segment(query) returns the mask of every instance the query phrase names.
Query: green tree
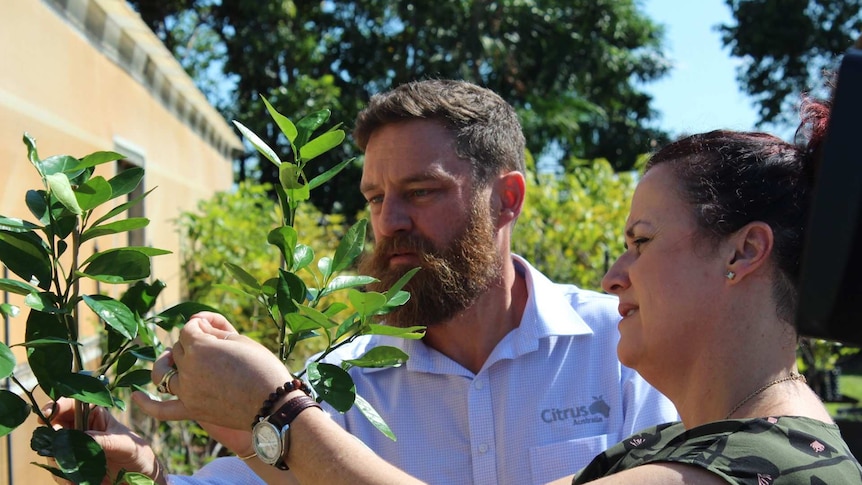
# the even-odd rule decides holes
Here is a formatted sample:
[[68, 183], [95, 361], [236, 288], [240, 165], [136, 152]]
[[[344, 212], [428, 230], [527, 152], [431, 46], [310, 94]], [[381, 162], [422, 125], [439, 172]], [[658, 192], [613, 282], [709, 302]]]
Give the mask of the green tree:
[[738, 73], [738, 79], [744, 90], [753, 97], [758, 106], [760, 123], [776, 123], [787, 122], [795, 116], [793, 107], [802, 91], [825, 95], [823, 70], [832, 71], [837, 68], [841, 57], [862, 33], [862, 0], [726, 0], [736, 24], [719, 25], [723, 44], [731, 49], [731, 55], [742, 60]]
[[[264, 95], [281, 111], [303, 113], [329, 106], [339, 119], [353, 119], [371, 95], [407, 81], [431, 77], [467, 79], [495, 90], [520, 111], [530, 150], [566, 162], [573, 156], [583, 159], [605, 158], [617, 169], [630, 169], [639, 155], [648, 151], [652, 141], [665, 141], [665, 134], [651, 127], [655, 114], [641, 84], [660, 78], [670, 68], [662, 48], [662, 29], [641, 13], [633, 0], [547, 0], [539, 3], [510, 0], [459, 0], [447, 2], [331, 1], [324, 2], [175, 0], [161, 3], [130, 0], [145, 20], [183, 62], [205, 91], [214, 67], [208, 54], [201, 55], [199, 67], [187, 49], [212, 52], [211, 41], [215, 35], [226, 52], [218, 74], [223, 89], [231, 89], [231, 103], [221, 108], [228, 119], [256, 120], [249, 127], [280, 153], [289, 154], [273, 123], [254, 116], [258, 92]], [[361, 172], [359, 163], [347, 168], [339, 179], [312, 196], [316, 205], [326, 212], [340, 211], [351, 217], [362, 204], [357, 182]], [[253, 164], [241, 160], [238, 178], [256, 177], [265, 182], [276, 182], [277, 175], [269, 164]], [[347, 146], [309, 169], [313, 175], [354, 154], [355, 148]]]
[[[559, 175], [530, 173], [524, 209], [516, 225], [513, 240], [513, 250], [530, 261], [553, 281], [572, 283], [584, 288], [600, 290], [601, 279], [622, 248], [622, 231], [628, 212], [630, 199], [637, 181], [636, 170], [616, 173], [607, 161], [600, 160], [592, 164], [582, 161], [569, 173]], [[572, 160], [572, 166], [579, 161]]]

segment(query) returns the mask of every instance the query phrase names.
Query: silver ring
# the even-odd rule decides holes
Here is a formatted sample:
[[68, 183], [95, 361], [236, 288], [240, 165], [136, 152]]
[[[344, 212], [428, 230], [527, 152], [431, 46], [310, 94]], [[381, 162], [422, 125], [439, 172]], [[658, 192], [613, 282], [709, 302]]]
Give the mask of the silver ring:
[[173, 376], [178, 374], [177, 370], [171, 367], [162, 378], [157, 386], [157, 390], [161, 393], [165, 393], [169, 394], [174, 395], [170, 387], [170, 381]]

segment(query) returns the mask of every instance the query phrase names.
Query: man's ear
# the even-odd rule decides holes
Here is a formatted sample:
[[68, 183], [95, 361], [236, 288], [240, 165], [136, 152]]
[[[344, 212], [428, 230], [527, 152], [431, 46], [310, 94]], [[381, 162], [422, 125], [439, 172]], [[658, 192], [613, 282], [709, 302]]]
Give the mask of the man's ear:
[[745, 225], [741, 228], [730, 238], [732, 254], [728, 259], [727, 270], [735, 275], [730, 281], [740, 281], [747, 275], [754, 272], [767, 262], [772, 252], [774, 241], [774, 235], [770, 225], [760, 221], [756, 221]]
[[498, 204], [498, 211], [497, 218], [499, 227], [509, 224], [515, 221], [520, 214], [523, 206], [526, 190], [524, 174], [515, 170], [501, 175], [497, 181], [496, 188]]

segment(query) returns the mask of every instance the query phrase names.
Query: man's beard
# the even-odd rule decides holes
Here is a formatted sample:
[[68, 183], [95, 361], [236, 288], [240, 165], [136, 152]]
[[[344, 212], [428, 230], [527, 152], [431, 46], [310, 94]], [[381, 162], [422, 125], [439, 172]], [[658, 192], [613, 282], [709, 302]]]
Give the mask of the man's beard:
[[489, 213], [488, 205], [474, 202], [470, 215], [463, 229], [445, 248], [437, 249], [429, 239], [416, 235], [401, 235], [376, 241], [374, 252], [360, 261], [359, 273], [376, 277], [380, 282], [368, 286], [368, 290], [384, 292], [415, 266], [401, 265], [390, 267], [389, 259], [392, 254], [407, 252], [415, 254], [421, 259], [420, 268], [403, 289], [410, 293], [410, 300], [381, 318], [389, 325], [403, 327], [422, 325], [428, 326], [448, 321], [469, 307], [493, 285], [501, 281], [502, 273], [502, 262], [494, 237], [494, 230]]

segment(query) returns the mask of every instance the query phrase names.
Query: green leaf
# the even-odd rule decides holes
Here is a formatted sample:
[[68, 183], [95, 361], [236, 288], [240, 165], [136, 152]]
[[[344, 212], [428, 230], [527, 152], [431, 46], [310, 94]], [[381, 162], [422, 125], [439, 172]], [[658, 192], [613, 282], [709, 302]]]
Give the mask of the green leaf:
[[48, 337], [46, 338], [41, 338], [29, 340], [21, 343], [12, 345], [12, 347], [22, 346], [26, 348], [34, 348], [50, 346], [60, 344], [82, 346], [83, 344], [63, 338], [55, 337]]
[[29, 404], [16, 394], [3, 388], [0, 392], [0, 436], [5, 436], [26, 421], [29, 416], [31, 408]]
[[46, 175], [45, 179], [49, 188], [49, 194], [53, 195], [60, 202], [72, 213], [77, 215], [81, 215], [83, 211], [79, 205], [71, 186], [68, 176], [64, 173], [54, 173], [56, 174]]
[[292, 267], [294, 253], [297, 241], [297, 234], [295, 228], [288, 226], [281, 226], [271, 230], [267, 236], [267, 242], [278, 247], [286, 262], [286, 267]]
[[30, 293], [25, 298], [25, 302], [31, 309], [47, 313], [55, 314], [58, 313], [68, 313], [68, 311], [63, 309], [58, 308], [57, 296], [50, 292], [41, 292], [37, 293]]
[[56, 377], [43, 382], [40, 378], [40, 384], [46, 391], [52, 399], [56, 399], [61, 396], [66, 397], [70, 397], [85, 402], [101, 406], [109, 407], [113, 407], [113, 400], [110, 393], [101, 380], [95, 377], [79, 373], [70, 373], [65, 375]]
[[88, 211], [95, 208], [111, 199], [112, 190], [110, 185], [102, 176], [96, 176], [73, 190], [79, 207], [83, 211]]
[[299, 305], [299, 310], [301, 314], [311, 319], [320, 327], [324, 329], [334, 328], [337, 324], [331, 320], [328, 316], [312, 307], [305, 305]]
[[40, 160], [37, 152], [35, 139], [32, 138], [32, 136], [25, 132], [23, 136], [23, 141], [27, 149], [28, 155], [28, 159], [32, 164], [38, 168], [38, 164]]
[[29, 284], [15, 280], [3, 278], [0, 278], [0, 291], [7, 291], [11, 293], [22, 295], [26, 295], [30, 293], [37, 293], [39, 289]]
[[86, 241], [97, 237], [130, 231], [146, 227], [150, 221], [148, 218], [140, 217], [133, 217], [97, 226], [93, 226], [82, 233], [80, 241], [82, 243]]
[[[386, 295], [390, 302], [401, 292], [401, 290], [406, 284], [421, 268], [417, 267], [412, 269], [407, 272], [394, 284], [387, 290]], [[407, 300], [404, 300], [405, 303]]]
[[349, 307], [345, 303], [341, 302], [334, 302], [326, 308], [323, 313], [331, 318], [340, 312]]
[[4, 216], [0, 216], [0, 230], [11, 232], [31, 232], [38, 229], [41, 229], [41, 226], [16, 218], [9, 218]]
[[51, 156], [37, 163], [37, 167], [40, 173], [46, 178], [50, 176], [62, 173], [67, 180], [75, 177], [84, 170], [78, 167], [80, 161], [73, 157], [66, 155]]
[[313, 178], [308, 184], [309, 190], [313, 190], [317, 187], [328, 181], [343, 170], [346, 166], [355, 160], [355, 158], [351, 158], [341, 162], [323, 173]]
[[0, 316], [7, 317], [17, 317], [20, 312], [20, 308], [14, 305], [6, 303], [0, 303]]
[[425, 326], [395, 327], [387, 325], [375, 324], [371, 323], [366, 334], [373, 335], [384, 335], [397, 337], [407, 339], [411, 339], [415, 340], [423, 338], [425, 333]]
[[362, 356], [357, 359], [351, 359], [343, 361], [357, 367], [370, 368], [380, 368], [397, 367], [402, 365], [408, 360], [409, 356], [399, 348], [390, 346], [378, 346], [371, 349]]
[[83, 157], [75, 168], [80, 169], [98, 166], [105, 163], [123, 159], [127, 156], [111, 151], [98, 151]]
[[360, 275], [350, 276], [342, 276], [344, 275], [335, 277], [324, 289], [324, 295], [345, 289], [363, 286], [379, 281], [379, 280], [373, 277]]
[[119, 388], [123, 387], [144, 386], [148, 385], [151, 381], [151, 371], [147, 369], [136, 369], [120, 377], [115, 386]]
[[325, 256], [318, 259], [318, 269], [321, 273], [323, 275], [324, 281], [329, 279], [333, 272], [332, 267], [333, 266], [331, 257]]
[[152, 283], [148, 283], [144, 281], [138, 281], [127, 290], [120, 299], [125, 305], [137, 315], [142, 317], [152, 310], [160, 293], [166, 288], [166, 284], [160, 280], [156, 280]]
[[109, 219], [117, 215], [138, 204], [148, 195], [156, 188], [154, 188], [139, 196], [134, 199], [120, 205], [114, 208], [94, 222], [92, 226], [96, 226]]
[[33, 432], [30, 443], [31, 445], [31, 449], [36, 452], [39, 456], [48, 457], [53, 457], [53, 442], [56, 431], [46, 426], [39, 426]]
[[331, 364], [323, 363], [310, 363], [307, 369], [307, 375], [309, 382], [321, 399], [327, 402], [335, 408], [339, 412], [343, 413], [350, 409], [354, 404], [356, 395], [355, 386], [352, 379], [348, 373], [339, 367]]
[[111, 284], [130, 283], [150, 277], [151, 267], [150, 252], [137, 247], [128, 247], [108, 250], [91, 256], [85, 263], [89, 263], [79, 274], [95, 280]]
[[292, 121], [275, 110], [265, 97], [261, 95], [261, 97], [270, 115], [279, 127], [282, 132], [291, 144], [293, 143], [297, 136], [297, 129]]
[[33, 283], [34, 278], [37, 286], [45, 290], [50, 289], [52, 272], [50, 257], [42, 239], [32, 233], [20, 233], [0, 231], [0, 260], [14, 273], [24, 280]]
[[355, 405], [360, 411], [369, 421], [372, 425], [393, 441], [397, 441], [395, 435], [372, 405], [359, 395], [355, 395]]
[[355, 260], [363, 251], [366, 234], [367, 219], [361, 219], [351, 226], [340, 241], [335, 253], [333, 260], [333, 272], [339, 272], [351, 266]]
[[143, 168], [139, 167], [133, 167], [121, 171], [115, 176], [108, 181], [111, 187], [112, 191], [111, 199], [126, 195], [132, 192], [137, 188], [144, 176], [145, 172]]
[[138, 472], [124, 472], [120, 478], [118, 485], [152, 485], [156, 483], [148, 476]]
[[345, 139], [345, 133], [340, 129], [335, 131], [327, 132], [312, 140], [300, 148], [300, 156], [303, 161], [309, 161], [326, 152], [338, 146]]
[[[305, 315], [293, 312], [295, 313], [283, 313], [286, 324], [291, 334], [301, 334], [301, 333], [320, 328], [320, 326], [317, 322]], [[278, 308], [281, 308], [280, 304]]]
[[239, 266], [233, 263], [227, 262], [223, 264], [228, 270], [239, 282], [246, 290], [256, 294], [262, 288], [256, 278]]
[[282, 162], [273, 149], [268, 146], [265, 142], [249, 129], [239, 122], [234, 120], [233, 123], [239, 130], [244, 137], [267, 159], [277, 166], [281, 166]]
[[283, 163], [279, 168], [279, 181], [282, 187], [288, 190], [302, 189], [303, 183], [300, 181], [301, 169], [297, 166], [291, 163]]
[[0, 341], [0, 379], [4, 379], [12, 375], [16, 365], [17, 359], [9, 347], [4, 343]]
[[279, 268], [279, 273], [278, 284], [276, 290], [276, 301], [278, 305], [280, 314], [283, 316], [299, 311], [295, 302], [301, 303], [305, 301], [306, 291], [306, 285], [298, 276]]
[[404, 304], [408, 301], [410, 297], [410, 293], [403, 291], [399, 291], [387, 301], [386, 307], [387, 311], [388, 311]]
[[353, 306], [354, 309], [364, 318], [375, 314], [375, 312], [386, 304], [387, 300], [386, 296], [384, 294], [376, 292], [362, 292], [352, 289], [348, 290], [348, 299]]
[[131, 351], [126, 351], [120, 355], [115, 366], [115, 375], [121, 375], [127, 372], [136, 364], [138, 359]]
[[303, 244], [296, 244], [293, 255], [293, 265], [290, 269], [295, 272], [307, 267], [314, 259], [314, 251], [310, 246]]
[[53, 442], [53, 453], [58, 466], [74, 484], [100, 485], [107, 472], [107, 462], [105, 454], [100, 445], [90, 436], [82, 431], [71, 429], [61, 429], [56, 431]]
[[311, 134], [326, 122], [329, 118], [331, 113], [329, 109], [323, 109], [305, 116], [296, 123], [298, 133], [294, 145], [301, 149], [307, 142], [310, 138]]
[[165, 324], [159, 323], [160, 327], [170, 330], [176, 326], [174, 322], [181, 322], [182, 325], [194, 314], [204, 311], [209, 311], [218, 313], [218, 311], [212, 307], [201, 303], [193, 302], [189, 302], [180, 303], [163, 311], [158, 314], [158, 318], [164, 320]]
[[137, 335], [138, 322], [134, 313], [123, 303], [107, 296], [97, 295], [89, 296], [84, 294], [82, 298], [89, 308], [95, 313], [111, 327], [128, 340], [134, 339]]
[[292, 202], [292, 203], [297, 204], [310, 198], [310, 191], [308, 185], [301, 185], [300, 187], [291, 189], [286, 189], [286, 193], [288, 197]]

